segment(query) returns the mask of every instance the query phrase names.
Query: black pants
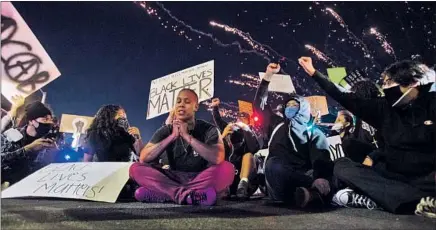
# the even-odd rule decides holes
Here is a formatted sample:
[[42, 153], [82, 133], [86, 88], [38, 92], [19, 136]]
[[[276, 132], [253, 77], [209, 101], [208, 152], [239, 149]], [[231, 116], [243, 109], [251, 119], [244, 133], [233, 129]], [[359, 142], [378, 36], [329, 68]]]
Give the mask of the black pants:
[[347, 158], [342, 158], [337, 160], [334, 167], [334, 174], [338, 180], [355, 190], [357, 192], [368, 196], [384, 209], [392, 213], [412, 213], [421, 198], [427, 196], [435, 196], [435, 173], [434, 171], [428, 175], [420, 177], [408, 178], [402, 175], [387, 171], [385, 166], [382, 162], [370, 167], [354, 162]]
[[312, 186], [313, 180], [312, 174], [309, 172], [301, 172], [294, 170], [291, 166], [286, 164], [283, 160], [277, 157], [268, 157], [265, 168], [265, 175], [267, 183], [268, 193], [272, 200], [279, 201], [292, 204], [294, 201], [294, 194], [297, 187], [304, 187], [308, 188]]
[[[260, 183], [261, 179], [261, 175], [257, 174], [257, 166], [256, 162], [253, 162], [253, 168], [252, 168], [248, 178], [249, 184], [250, 184], [248, 194], [249, 192], [249, 196], [253, 195], [256, 191]], [[242, 165], [242, 158], [240, 161], [232, 162], [230, 162], [234, 165], [235, 169], [235, 176], [232, 184], [230, 187], [230, 193], [231, 195], [235, 195], [240, 181], [240, 176]]]

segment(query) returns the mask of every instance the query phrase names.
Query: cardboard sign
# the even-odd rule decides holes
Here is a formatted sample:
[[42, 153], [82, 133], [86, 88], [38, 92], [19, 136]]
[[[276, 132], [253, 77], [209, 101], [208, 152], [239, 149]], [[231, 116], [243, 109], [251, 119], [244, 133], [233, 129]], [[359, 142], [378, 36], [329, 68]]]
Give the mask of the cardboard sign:
[[334, 68], [328, 68], [327, 71], [329, 77], [332, 82], [337, 84], [343, 87], [347, 88], [347, 83], [343, 81], [344, 79], [347, 75], [346, 69], [343, 67], [338, 67]]
[[327, 138], [329, 145], [330, 156], [332, 160], [333, 161], [342, 157], [345, 157], [344, 151], [343, 151], [341, 139], [339, 135], [335, 135], [337, 136], [332, 136]]
[[13, 96], [18, 95], [27, 96], [38, 90], [60, 76], [60, 72], [55, 65], [27, 24], [14, 7], [11, 2], [1, 2], [1, 66], [1, 85], [2, 94], [10, 101]]
[[[271, 81], [269, 84], [268, 91], [274, 92], [287, 93], [295, 93], [295, 88], [291, 79], [290, 75], [274, 74], [271, 79]], [[266, 73], [260, 72], [259, 71], [259, 75], [261, 79], [262, 79], [265, 74]]]
[[323, 116], [329, 114], [327, 100], [325, 96], [310, 96], [305, 98], [310, 104], [311, 108], [311, 112], [312, 116], [316, 117], [319, 111], [322, 117]]
[[197, 94], [199, 98], [199, 102], [207, 100], [212, 98], [214, 94], [214, 60], [188, 68], [154, 80], [151, 82], [147, 113], [147, 120], [169, 112], [174, 106], [176, 102], [176, 97], [180, 90], [187, 88], [194, 90]]
[[[250, 115], [250, 119], [253, 114], [253, 107], [252, 103], [244, 101], [238, 100], [239, 112], [242, 113], [244, 112]], [[254, 122], [251, 118], [250, 120], [250, 124], [254, 124]]]
[[59, 163], [51, 164], [39, 170], [13, 185], [2, 192], [2, 198], [33, 197], [50, 197], [79, 199], [115, 203], [123, 187], [129, 178], [129, 168], [132, 163], [122, 162], [123, 163], [113, 162], [91, 162], [89, 163], [82, 162], [78, 163]]
[[94, 117], [83, 116], [66, 114], [62, 114], [60, 126], [60, 132], [69, 133], [77, 133], [84, 134], [91, 124], [94, 118]]

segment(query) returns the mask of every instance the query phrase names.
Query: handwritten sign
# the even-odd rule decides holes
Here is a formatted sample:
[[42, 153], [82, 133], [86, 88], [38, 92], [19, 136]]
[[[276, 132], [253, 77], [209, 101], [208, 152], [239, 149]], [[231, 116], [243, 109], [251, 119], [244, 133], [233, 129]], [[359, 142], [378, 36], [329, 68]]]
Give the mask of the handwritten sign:
[[320, 112], [321, 116], [323, 116], [329, 114], [328, 106], [326, 97], [324, 96], [310, 96], [305, 98], [310, 104], [311, 108], [311, 112], [312, 116], [317, 116], [318, 112]]
[[333, 161], [342, 157], [346, 157], [345, 156], [342, 146], [342, 142], [341, 139], [339, 135], [335, 135], [337, 136], [332, 136], [327, 138], [329, 145], [330, 156]]
[[66, 114], [62, 114], [60, 126], [60, 132], [69, 133], [77, 133], [84, 134], [91, 124], [94, 118], [94, 117], [83, 116]]
[[39, 170], [13, 185], [2, 192], [2, 198], [33, 197], [50, 197], [65, 198], [80, 199], [113, 203], [117, 200], [118, 196], [129, 177], [129, 168], [132, 163], [104, 162], [97, 162], [87, 163], [82, 162], [78, 163], [59, 163], [51, 164]]
[[19, 13], [14, 7], [11, 2], [1, 2], [1, 79], [2, 87], [1, 85], [2, 94], [10, 101], [13, 95], [19, 95], [27, 96], [46, 85], [60, 76], [60, 72], [55, 65], [38, 40]]
[[[290, 75], [274, 74], [272, 77], [268, 87], [268, 91], [274, 92], [287, 93], [296, 93], [295, 88], [291, 79]], [[265, 74], [266, 73], [260, 72], [259, 71], [259, 75], [261, 79], [262, 79]]]
[[171, 74], [154, 80], [151, 82], [147, 113], [147, 120], [169, 112], [175, 105], [177, 95], [179, 91], [186, 88], [194, 90], [197, 94], [199, 98], [199, 102], [207, 100], [213, 97], [214, 93], [214, 62], [213, 60]]

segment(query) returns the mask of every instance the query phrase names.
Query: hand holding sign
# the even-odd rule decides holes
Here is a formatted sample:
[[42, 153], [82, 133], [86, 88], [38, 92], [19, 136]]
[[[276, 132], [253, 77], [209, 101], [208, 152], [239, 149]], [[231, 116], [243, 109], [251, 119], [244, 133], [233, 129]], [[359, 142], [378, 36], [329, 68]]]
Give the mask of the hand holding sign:
[[313, 67], [312, 60], [310, 57], [302, 57], [298, 59], [298, 61], [300, 65], [305, 71], [309, 76], [313, 76], [315, 73], [315, 68]]

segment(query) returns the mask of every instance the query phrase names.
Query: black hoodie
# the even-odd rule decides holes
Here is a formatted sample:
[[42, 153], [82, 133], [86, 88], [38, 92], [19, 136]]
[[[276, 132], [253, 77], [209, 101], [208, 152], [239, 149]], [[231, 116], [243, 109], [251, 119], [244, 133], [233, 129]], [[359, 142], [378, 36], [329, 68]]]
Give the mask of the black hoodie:
[[321, 73], [317, 71], [313, 78], [330, 96], [351, 112], [381, 132], [384, 142], [384, 148], [379, 150], [378, 159], [373, 159], [375, 162], [380, 161], [385, 163], [387, 170], [396, 173], [409, 177], [413, 177], [426, 175], [435, 170], [436, 155], [435, 152], [436, 147], [435, 138], [436, 106], [436, 94], [433, 92], [429, 92], [432, 84], [420, 86], [418, 97], [411, 103], [405, 107], [400, 108], [392, 107], [385, 98], [368, 99], [358, 98], [354, 93], [346, 93], [340, 92], [334, 84], [325, 76]]

